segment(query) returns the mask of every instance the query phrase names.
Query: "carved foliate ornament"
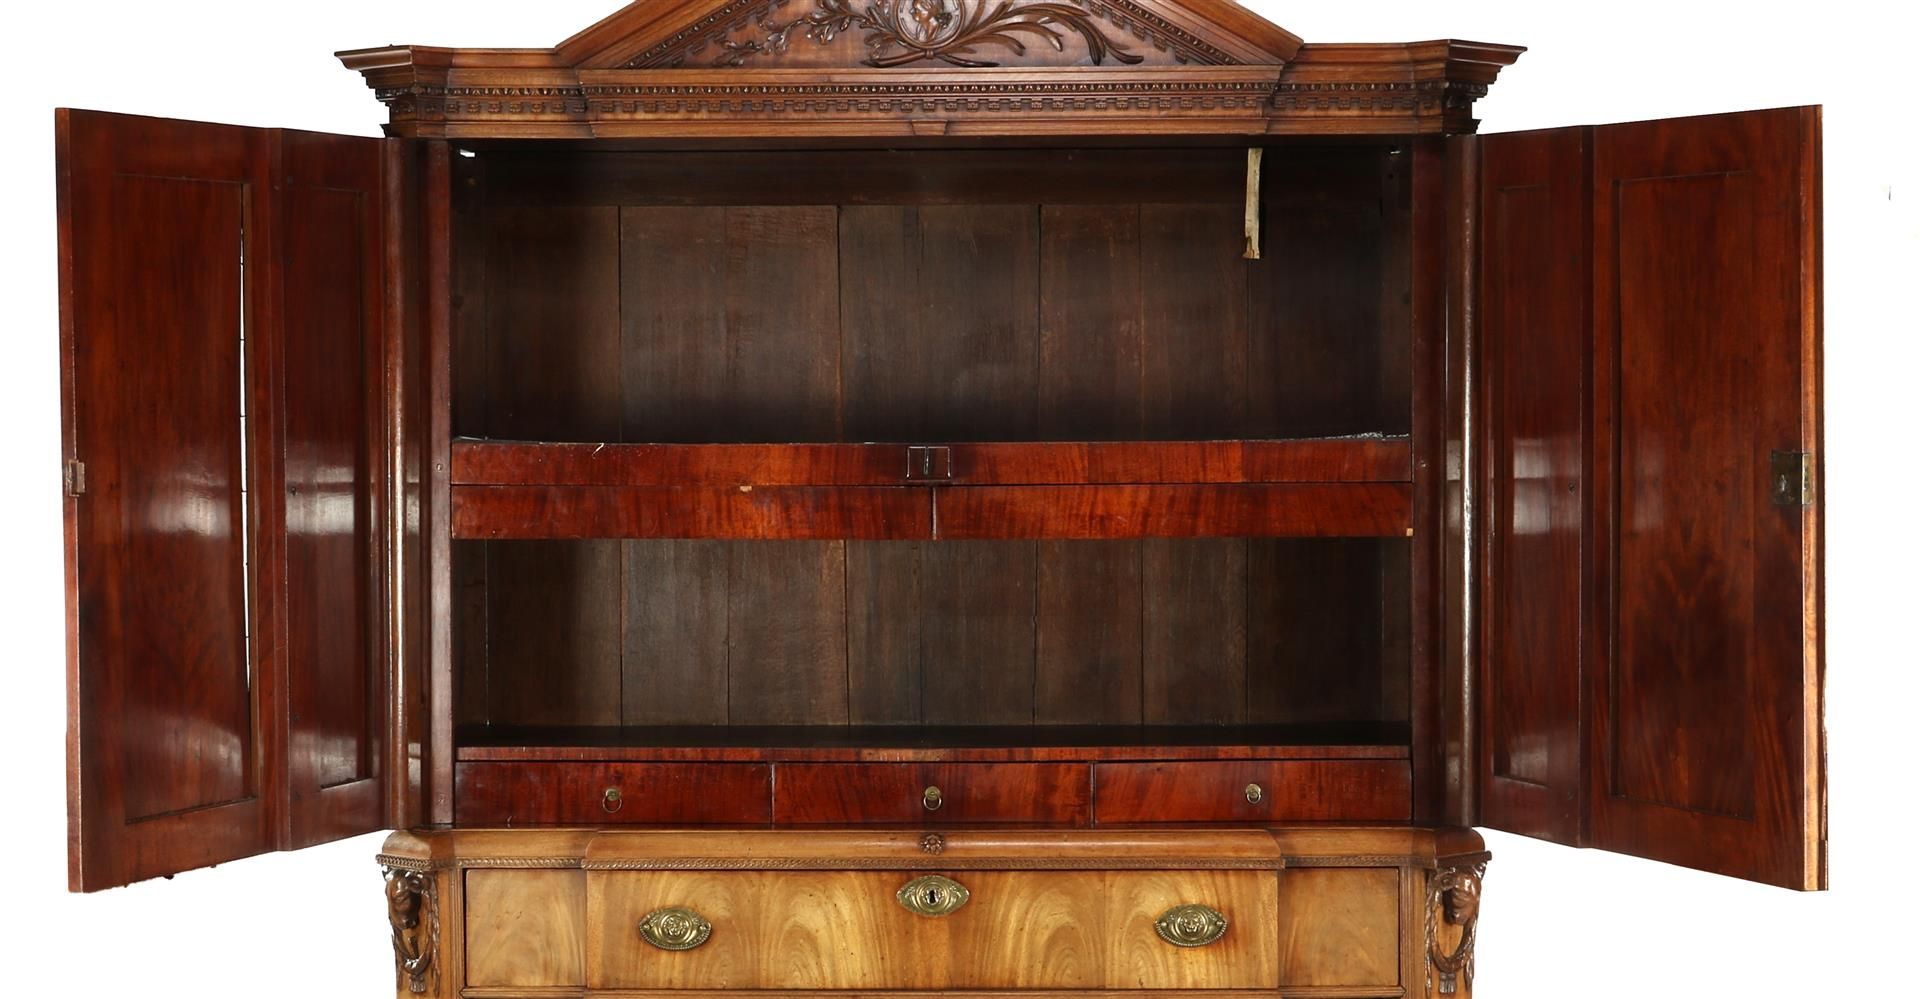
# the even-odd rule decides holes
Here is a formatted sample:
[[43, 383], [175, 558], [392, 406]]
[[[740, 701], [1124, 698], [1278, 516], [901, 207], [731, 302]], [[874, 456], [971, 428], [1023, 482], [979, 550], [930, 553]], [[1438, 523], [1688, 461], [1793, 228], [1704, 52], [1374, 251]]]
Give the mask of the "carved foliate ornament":
[[[1474, 973], [1474, 959], [1481, 890], [1487, 864], [1486, 857], [1482, 857], [1431, 872], [1429, 877], [1426, 918], [1428, 985], [1443, 995], [1457, 994], [1462, 981], [1471, 989]], [[1440, 933], [1442, 923], [1460, 928], [1457, 942], [1450, 949], [1443, 944]]]
[[424, 995], [438, 972], [436, 961], [439, 939], [439, 919], [435, 881], [430, 872], [404, 870], [390, 866], [384, 867], [385, 889], [399, 981], [412, 993]]
[[[714, 66], [740, 67], [755, 58], [775, 58], [787, 54], [800, 38], [825, 47], [857, 30], [863, 33], [867, 67], [890, 68], [931, 61], [964, 68], [992, 67], [1027, 54], [1030, 45], [1043, 45], [1064, 53], [1072, 37], [1079, 37], [1092, 64], [1118, 63], [1136, 66], [1145, 60], [1108, 34], [1094, 11], [1072, 0], [755, 0], [747, 5], [747, 17], [718, 39], [718, 53], [707, 61]], [[702, 45], [696, 43], [680, 56], [680, 64], [699, 56]], [[659, 56], [649, 52], [628, 65], [648, 65]]]

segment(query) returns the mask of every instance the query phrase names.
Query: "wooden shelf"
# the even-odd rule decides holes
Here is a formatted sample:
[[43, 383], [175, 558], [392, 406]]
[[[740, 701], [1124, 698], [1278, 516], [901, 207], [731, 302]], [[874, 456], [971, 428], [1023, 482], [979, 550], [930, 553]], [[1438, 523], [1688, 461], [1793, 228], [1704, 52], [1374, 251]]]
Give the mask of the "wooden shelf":
[[1407, 760], [1411, 735], [1405, 724], [1357, 723], [1334, 725], [915, 727], [911, 726], [675, 727], [464, 727], [457, 734], [459, 762], [1011, 762], [1347, 759]]
[[453, 536], [470, 539], [648, 538], [865, 540], [1240, 537], [1394, 537], [1411, 533], [1411, 449], [1406, 438], [1358, 437], [1283, 441], [966, 443], [924, 447], [901, 444], [728, 444], [706, 445], [503, 443], [461, 440], [453, 446]]

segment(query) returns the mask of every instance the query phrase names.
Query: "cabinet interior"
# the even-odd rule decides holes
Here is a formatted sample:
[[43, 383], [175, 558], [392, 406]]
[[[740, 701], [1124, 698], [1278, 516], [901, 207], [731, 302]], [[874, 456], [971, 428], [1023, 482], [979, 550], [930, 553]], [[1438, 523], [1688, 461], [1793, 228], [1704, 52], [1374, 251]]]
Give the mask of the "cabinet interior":
[[[457, 156], [454, 173], [452, 430], [467, 445], [538, 443], [760, 445], [1004, 442], [1133, 444], [1318, 440], [1330, 448], [1404, 445], [1410, 432], [1409, 183], [1396, 145], [1300, 143], [1264, 151], [1261, 258], [1246, 260], [1244, 148], [1036, 149], [641, 152], [488, 146]], [[500, 747], [923, 745], [1409, 746], [1411, 662], [1411, 531], [1330, 537], [1213, 525], [1205, 502], [1161, 518], [1149, 537], [1121, 528], [999, 531], [993, 522], [967, 525], [963, 541], [942, 536], [936, 499], [933, 537], [732, 538], [665, 527], [634, 536], [502, 540], [457, 532], [453, 552], [456, 719], [463, 752]], [[1124, 474], [1088, 485], [1124, 490]], [[1316, 480], [1282, 467], [1273, 480]]]

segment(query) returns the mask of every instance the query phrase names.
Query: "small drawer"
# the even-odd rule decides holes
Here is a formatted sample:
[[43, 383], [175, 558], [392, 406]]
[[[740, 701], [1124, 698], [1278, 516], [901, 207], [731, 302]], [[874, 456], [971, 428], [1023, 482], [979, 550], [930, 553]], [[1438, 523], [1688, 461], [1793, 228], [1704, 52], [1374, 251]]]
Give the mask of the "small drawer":
[[1095, 767], [1098, 823], [1350, 821], [1403, 821], [1411, 818], [1411, 773], [1407, 760], [1300, 760], [1101, 764]]
[[462, 826], [591, 825], [627, 823], [693, 825], [722, 824], [766, 824], [771, 811], [771, 770], [765, 764], [660, 764], [492, 763], [470, 762], [456, 765], [455, 820]]
[[774, 813], [776, 825], [871, 823], [906, 824], [1027, 823], [1085, 826], [1091, 819], [1091, 782], [1088, 766], [1079, 764], [785, 764], [777, 766]]
[[[1191, 871], [799, 871], [590, 871], [588, 987], [609, 990], [1081, 990], [1276, 989], [1281, 974], [1277, 871], [1251, 870]], [[900, 895], [926, 878], [946, 878], [931, 890], [949, 905], [943, 915], [911, 911]]]

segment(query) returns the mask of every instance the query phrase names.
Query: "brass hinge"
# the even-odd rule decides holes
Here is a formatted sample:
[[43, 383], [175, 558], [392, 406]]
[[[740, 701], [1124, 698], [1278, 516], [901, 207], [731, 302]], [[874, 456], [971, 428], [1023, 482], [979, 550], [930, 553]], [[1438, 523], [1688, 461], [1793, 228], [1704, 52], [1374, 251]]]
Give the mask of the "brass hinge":
[[76, 460], [69, 460], [64, 464], [63, 475], [63, 487], [66, 494], [71, 497], [78, 497], [84, 495], [86, 491], [86, 468], [83, 462]]
[[1772, 503], [1777, 506], [1800, 508], [1812, 507], [1814, 500], [1814, 482], [1812, 454], [1804, 451], [1773, 451], [1771, 455], [1770, 474]]
[[944, 481], [953, 479], [953, 467], [950, 447], [909, 446], [907, 450], [908, 465], [906, 478], [910, 481]]

